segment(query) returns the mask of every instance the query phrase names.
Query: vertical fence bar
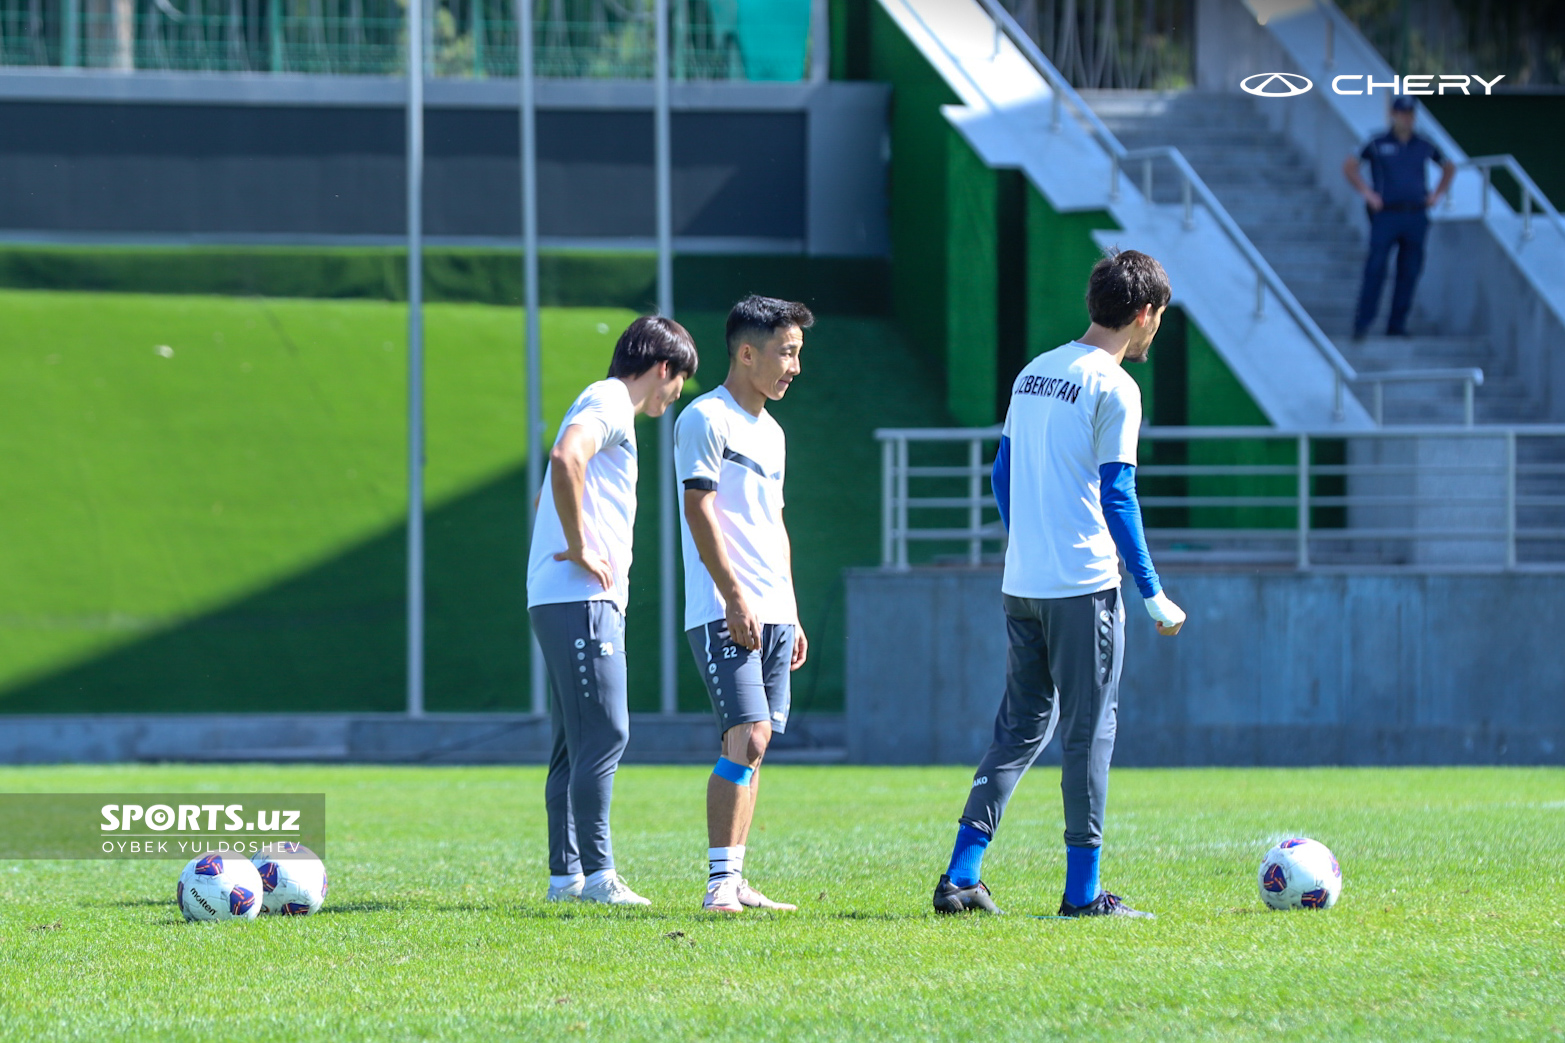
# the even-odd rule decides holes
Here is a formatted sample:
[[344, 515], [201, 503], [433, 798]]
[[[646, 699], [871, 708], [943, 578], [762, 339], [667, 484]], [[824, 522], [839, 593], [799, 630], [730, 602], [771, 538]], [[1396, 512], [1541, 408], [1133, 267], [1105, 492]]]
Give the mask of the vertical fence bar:
[[969, 440], [968, 462], [969, 474], [968, 494], [969, 498], [969, 511], [968, 526], [972, 535], [969, 539], [968, 556], [970, 565], [979, 565], [982, 559], [982, 479], [981, 475], [982, 453], [982, 440], [978, 436]]
[[1482, 177], [1481, 206], [1481, 212], [1486, 218], [1490, 208], [1491, 168], [1485, 165], [1481, 167]]
[[1335, 25], [1329, 8], [1323, 7], [1324, 25], [1325, 31], [1323, 67], [1329, 70], [1335, 67], [1334, 46]]
[[1120, 178], [1120, 163], [1118, 155], [1111, 152], [1110, 159], [1111, 164], [1109, 198], [1110, 202], [1118, 202], [1120, 194], [1119, 186]]
[[286, 0], [270, 0], [268, 6], [269, 68], [272, 73], [282, 73], [284, 64], [283, 27], [283, 5]]
[[80, 16], [80, 8], [81, 0], [62, 0], [62, 29], [61, 65], [68, 68], [80, 66], [80, 39], [81, 35]]
[[[677, 519], [674, 455], [674, 409], [667, 409], [659, 419], [658, 460], [659, 485], [660, 649], [660, 709], [663, 714], [677, 713], [677, 645], [676, 536]], [[669, 0], [655, 0], [654, 124], [658, 302], [660, 315], [674, 317], [674, 294], [672, 261], [671, 136], [669, 84], [670, 30]]]
[[473, 44], [473, 66], [472, 70], [474, 78], [484, 78], [486, 74], [485, 57], [485, 33], [484, 0], [472, 0], [470, 32]]
[[1517, 562], [1516, 547], [1517, 520], [1516, 515], [1517, 459], [1517, 434], [1513, 428], [1505, 432], [1506, 471], [1505, 476], [1505, 567], [1507, 571], [1514, 570]]
[[1265, 292], [1266, 288], [1264, 276], [1258, 268], [1256, 274], [1254, 318], [1261, 319], [1265, 314]]
[[1529, 240], [1533, 237], [1532, 226], [1532, 214], [1533, 210], [1531, 193], [1523, 186], [1522, 195], [1523, 239]]
[[908, 527], [908, 441], [900, 436], [897, 440], [897, 487], [896, 494], [897, 567], [904, 570], [908, 567], [907, 531]]
[[424, 546], [423, 517], [424, 421], [422, 287], [423, 68], [420, 56], [423, 48], [421, 18], [411, 3], [408, 9], [408, 90], [406, 104], [408, 339], [409, 392], [408, 403], [407, 606], [407, 714], [413, 718], [424, 715]]
[[1145, 202], [1152, 203], [1154, 179], [1153, 159], [1149, 157], [1143, 160], [1142, 181], [1142, 190]]
[[1384, 383], [1377, 380], [1373, 385], [1373, 401], [1374, 419], [1377, 425], [1384, 425]]
[[882, 438], [881, 442], [882, 474], [882, 567], [889, 568], [895, 563], [894, 534], [895, 517], [894, 510], [895, 486], [895, 460], [893, 440]]
[[1186, 231], [1191, 230], [1195, 227], [1194, 214], [1194, 195], [1192, 182], [1187, 172], [1183, 177], [1182, 188], [1183, 226]]
[[1333, 419], [1339, 421], [1343, 420], [1345, 416], [1344, 397], [1344, 379], [1342, 373], [1339, 369], [1334, 369], [1334, 398]]
[[[812, 0], [810, 22], [810, 57], [809, 80], [815, 83], [825, 82], [830, 76], [830, 27], [829, 0]], [[679, 0], [683, 4], [689, 0]]]
[[1050, 131], [1056, 133], [1060, 131], [1062, 126], [1062, 107], [1061, 92], [1057, 85], [1051, 84], [1051, 114]]
[[1297, 491], [1298, 505], [1297, 549], [1297, 567], [1301, 570], [1307, 570], [1310, 566], [1310, 443], [1308, 434], [1300, 434], [1297, 439], [1298, 479]]
[[1475, 411], [1474, 402], [1475, 388], [1473, 378], [1469, 377], [1464, 380], [1464, 425], [1470, 428], [1474, 426], [1474, 415]]
[[[524, 319], [527, 431], [528, 532], [530, 541], [536, 518], [536, 497], [542, 496], [545, 467], [542, 441], [544, 433], [541, 360], [541, 329], [538, 236], [535, 62], [532, 0], [515, 0], [520, 117], [521, 213], [523, 244]], [[530, 645], [530, 712], [543, 715], [548, 709], [548, 678], [541, 650], [534, 633]]]

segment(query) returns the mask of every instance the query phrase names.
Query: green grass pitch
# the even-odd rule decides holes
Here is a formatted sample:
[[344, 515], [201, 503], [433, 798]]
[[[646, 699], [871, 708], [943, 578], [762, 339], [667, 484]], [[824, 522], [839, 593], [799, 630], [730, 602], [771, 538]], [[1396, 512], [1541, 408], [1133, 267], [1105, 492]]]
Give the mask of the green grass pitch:
[[[1057, 906], [1063, 871], [1055, 769], [1040, 768], [1020, 789], [984, 868], [1006, 917], [936, 919], [928, 905], [971, 774], [963, 768], [768, 767], [746, 875], [771, 895], [800, 903], [798, 914], [701, 915], [703, 878], [702, 767], [625, 767], [618, 778], [614, 830], [620, 871], [656, 905], [645, 911], [546, 905], [540, 768], [210, 767], [0, 768], [0, 790], [182, 789], [326, 791], [331, 897], [314, 918], [219, 925], [183, 924], [172, 902], [177, 862], [0, 862], [0, 1039], [610, 1039], [621, 1040], [974, 1039], [1540, 1040], [1565, 1037], [1565, 773], [1555, 769], [1116, 770], [1104, 860], [1104, 883], [1160, 917], [1154, 923], [1039, 919]], [[1340, 856], [1346, 878], [1341, 902], [1330, 912], [1268, 913], [1255, 893], [1258, 859], [1275, 840], [1298, 832], [1323, 840]]]

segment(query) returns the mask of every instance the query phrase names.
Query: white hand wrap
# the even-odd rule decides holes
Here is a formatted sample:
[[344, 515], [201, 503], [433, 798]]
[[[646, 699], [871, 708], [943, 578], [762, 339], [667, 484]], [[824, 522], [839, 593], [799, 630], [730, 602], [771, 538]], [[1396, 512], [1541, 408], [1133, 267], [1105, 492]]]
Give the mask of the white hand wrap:
[[1155, 621], [1169, 628], [1184, 623], [1187, 614], [1169, 598], [1164, 591], [1160, 591], [1151, 598], [1143, 601], [1149, 614]]

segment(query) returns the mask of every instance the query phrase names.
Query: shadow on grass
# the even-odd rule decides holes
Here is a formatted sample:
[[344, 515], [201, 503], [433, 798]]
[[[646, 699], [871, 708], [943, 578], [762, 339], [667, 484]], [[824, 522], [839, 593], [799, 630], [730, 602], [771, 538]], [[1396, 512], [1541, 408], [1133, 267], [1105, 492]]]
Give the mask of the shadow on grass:
[[[402, 710], [405, 687], [405, 610], [406, 529], [399, 526], [367, 540], [335, 558], [220, 609], [48, 677], [12, 689], [0, 697], [0, 713], [221, 712], [392, 712]], [[528, 650], [525, 635], [525, 480], [513, 471], [427, 514], [427, 680], [430, 710], [523, 710], [527, 701]]]
[[[401, 712], [405, 696], [406, 529], [398, 524], [315, 566], [190, 621], [0, 692], [0, 715], [50, 713], [200, 713]], [[792, 678], [794, 714], [841, 711], [845, 662], [841, 571], [878, 560], [880, 514], [876, 428], [952, 423], [939, 374], [883, 319], [833, 317], [812, 332], [808, 375], [776, 413], [789, 438], [789, 526], [799, 553], [793, 577], [812, 650], [806, 664]], [[433, 712], [520, 711], [530, 705], [525, 590], [528, 496], [524, 471], [516, 468], [426, 512], [426, 708]], [[658, 467], [642, 466], [627, 644], [631, 662], [630, 709], [657, 710]], [[706, 713], [709, 703], [692, 658], [679, 653], [679, 709]], [[721, 345], [724, 312], [681, 313], [699, 343]], [[643, 462], [657, 460], [657, 423], [645, 419], [637, 425], [638, 451]], [[714, 386], [721, 373], [702, 373], [703, 385]]]

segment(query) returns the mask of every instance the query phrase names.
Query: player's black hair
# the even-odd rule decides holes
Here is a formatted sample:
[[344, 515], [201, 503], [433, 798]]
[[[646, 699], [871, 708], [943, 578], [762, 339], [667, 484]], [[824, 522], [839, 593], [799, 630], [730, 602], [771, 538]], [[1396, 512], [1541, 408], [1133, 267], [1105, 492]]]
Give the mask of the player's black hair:
[[683, 326], [671, 319], [659, 316], [643, 316], [633, 321], [621, 335], [615, 347], [608, 376], [629, 379], [641, 376], [660, 362], [669, 361], [671, 370], [688, 378], [696, 374], [698, 358], [693, 339]]
[[815, 321], [812, 311], [805, 304], [751, 294], [734, 305], [727, 318], [725, 335], [728, 352], [731, 358], [745, 339], [757, 335], [768, 337], [789, 326], [797, 326], [801, 329], [809, 329]]
[[1155, 312], [1167, 305], [1171, 297], [1169, 278], [1160, 263], [1150, 256], [1135, 250], [1115, 251], [1097, 262], [1091, 271], [1086, 297], [1087, 307], [1092, 323], [1116, 331], [1131, 323], [1142, 307], [1151, 304]]

